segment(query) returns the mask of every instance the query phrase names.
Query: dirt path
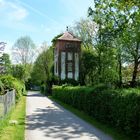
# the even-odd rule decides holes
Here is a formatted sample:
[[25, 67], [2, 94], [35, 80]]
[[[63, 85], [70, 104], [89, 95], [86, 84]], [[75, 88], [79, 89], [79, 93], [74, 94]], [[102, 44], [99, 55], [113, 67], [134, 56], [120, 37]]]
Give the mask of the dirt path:
[[25, 140], [112, 140], [112, 138], [108, 136], [84, 121], [79, 118], [70, 112], [66, 110], [59, 105], [54, 102], [43, 96], [37, 92], [28, 92], [27, 101], [26, 111], [27, 115], [26, 122], [27, 123], [26, 128]]

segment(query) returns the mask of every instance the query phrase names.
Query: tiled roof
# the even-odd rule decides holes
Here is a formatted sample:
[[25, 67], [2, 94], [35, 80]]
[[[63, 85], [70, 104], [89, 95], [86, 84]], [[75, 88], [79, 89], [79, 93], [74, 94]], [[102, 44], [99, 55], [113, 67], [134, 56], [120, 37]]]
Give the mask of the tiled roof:
[[75, 41], [81, 42], [81, 40], [77, 38], [69, 32], [67, 30], [62, 36], [58, 38], [58, 40], [62, 40]]

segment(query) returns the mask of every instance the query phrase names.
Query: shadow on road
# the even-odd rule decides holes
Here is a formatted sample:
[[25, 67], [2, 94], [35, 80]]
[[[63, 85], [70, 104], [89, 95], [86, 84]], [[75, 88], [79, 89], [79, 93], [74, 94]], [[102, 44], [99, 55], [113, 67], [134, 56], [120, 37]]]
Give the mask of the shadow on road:
[[[87, 136], [93, 140], [112, 140], [110, 139], [106, 139], [102, 134], [102, 133], [95, 128], [89, 125], [77, 117], [73, 114], [72, 114], [68, 111], [64, 109], [56, 103], [52, 102], [51, 105], [46, 106], [46, 108], [37, 108], [32, 114], [27, 116], [27, 130], [41, 130], [47, 138], [56, 139], [66, 140], [79, 138], [83, 136]], [[38, 94], [34, 94], [32, 95], [28, 95], [28, 97], [42, 97], [42, 95]]]

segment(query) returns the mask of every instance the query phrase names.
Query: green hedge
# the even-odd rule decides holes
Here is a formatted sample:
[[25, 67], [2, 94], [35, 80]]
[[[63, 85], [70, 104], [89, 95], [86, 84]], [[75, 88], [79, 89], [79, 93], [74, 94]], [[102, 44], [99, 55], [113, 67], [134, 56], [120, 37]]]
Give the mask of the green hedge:
[[64, 87], [60, 86], [62, 87], [54, 87], [53, 90], [53, 97], [67, 104], [71, 105], [76, 108], [82, 111], [83, 111], [89, 115], [92, 116], [101, 122], [109, 124], [114, 127], [117, 128], [122, 131], [126, 134], [136, 139], [140, 139], [140, 90], [136, 89], [118, 90], [105, 89], [107, 88], [103, 86], [95, 87]]
[[4, 75], [0, 76], [0, 84], [1, 86], [0, 87], [1, 91], [0, 89], [0, 94], [4, 94], [4, 91], [14, 89], [16, 90], [16, 99], [19, 99], [22, 94], [25, 94], [25, 87], [24, 83], [18, 80], [10, 75]]

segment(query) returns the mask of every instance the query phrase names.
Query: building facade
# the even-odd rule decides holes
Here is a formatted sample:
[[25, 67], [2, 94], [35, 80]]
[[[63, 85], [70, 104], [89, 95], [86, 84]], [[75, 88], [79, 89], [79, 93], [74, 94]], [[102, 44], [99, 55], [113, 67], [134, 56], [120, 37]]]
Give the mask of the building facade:
[[79, 63], [81, 48], [81, 40], [80, 40], [73, 35], [69, 32], [67, 31], [60, 37], [57, 40], [54, 52], [54, 74], [59, 77], [60, 77], [61, 80], [69, 78], [72, 79], [78, 80], [79, 78]]

